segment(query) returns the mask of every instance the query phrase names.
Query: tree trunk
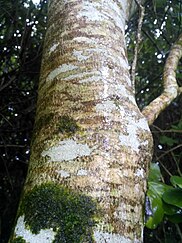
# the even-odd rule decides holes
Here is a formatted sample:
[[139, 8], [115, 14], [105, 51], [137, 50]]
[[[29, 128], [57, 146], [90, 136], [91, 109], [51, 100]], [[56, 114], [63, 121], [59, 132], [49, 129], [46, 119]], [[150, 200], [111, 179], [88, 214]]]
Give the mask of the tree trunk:
[[131, 13], [135, 1], [129, 0], [93, 0], [78, 1], [72, 0], [50, 0], [48, 11], [48, 26], [45, 41], [40, 80], [38, 96], [36, 119], [32, 141], [31, 154], [28, 174], [18, 212], [15, 230], [10, 242], [48, 242], [72, 243], [81, 242], [108, 242], [113, 243], [128, 242], [142, 242], [142, 235], [144, 214], [143, 209], [145, 197], [148, 167], [152, 154], [152, 137], [146, 120], [137, 107], [134, 96], [134, 90], [131, 83], [126, 52], [125, 36], [125, 22]]

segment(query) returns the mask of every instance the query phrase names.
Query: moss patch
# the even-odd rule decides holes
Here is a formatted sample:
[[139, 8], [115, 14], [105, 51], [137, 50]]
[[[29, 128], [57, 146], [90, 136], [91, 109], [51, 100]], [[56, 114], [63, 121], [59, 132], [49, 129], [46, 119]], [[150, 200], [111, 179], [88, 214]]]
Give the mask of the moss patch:
[[53, 119], [54, 115], [53, 113], [48, 113], [50, 114], [46, 114], [42, 116], [38, 119], [39, 120], [35, 122], [34, 132], [39, 131], [40, 131], [43, 126], [51, 125], [50, 124], [51, 120]]
[[23, 239], [24, 238], [20, 236], [18, 237], [17, 237], [10, 242], [12, 243], [25, 243], [27, 242]]
[[59, 122], [57, 126], [59, 131], [59, 132], [64, 133], [68, 133], [66, 134], [71, 135], [73, 134], [80, 129], [79, 128], [79, 127], [74, 119], [69, 117], [70, 116], [63, 116], [59, 118]]
[[94, 219], [95, 216], [98, 211], [96, 207], [96, 203], [92, 201], [90, 197], [73, 192], [62, 186], [57, 185], [53, 183], [47, 183], [39, 186], [34, 187], [32, 191], [27, 194], [23, 199], [20, 211], [20, 215], [25, 215], [25, 223], [28, 228], [35, 234], [39, 233], [41, 229], [46, 229], [52, 228], [57, 233], [55, 237], [54, 243], [72, 243], [89, 242], [93, 242], [92, 237], [92, 228], [95, 224]]
[[35, 139], [37, 135], [37, 133], [39, 133], [42, 128], [47, 126], [51, 124], [51, 120], [54, 118], [54, 114], [52, 113], [48, 113], [50, 114], [46, 114], [40, 117], [35, 123], [32, 136], [31, 142], [33, 145], [33, 142]]

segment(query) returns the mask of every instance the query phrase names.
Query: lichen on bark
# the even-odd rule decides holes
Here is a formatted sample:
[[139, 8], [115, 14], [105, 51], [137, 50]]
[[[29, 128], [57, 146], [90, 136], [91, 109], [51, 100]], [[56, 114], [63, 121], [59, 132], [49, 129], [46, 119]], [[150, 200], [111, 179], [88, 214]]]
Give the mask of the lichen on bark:
[[[85, 242], [123, 242], [142, 241], [143, 217], [143, 206], [146, 188], [146, 181], [151, 154], [152, 142], [151, 134], [146, 121], [140, 112], [135, 101], [133, 89], [130, 78], [128, 61], [127, 61], [124, 29], [131, 1], [123, 0], [99, 1], [65, 1], [51, 0], [49, 6], [49, 21], [45, 41], [38, 95], [37, 109], [35, 127], [35, 136], [33, 141], [29, 169], [24, 191], [25, 196], [21, 204], [25, 217], [25, 222], [36, 234], [43, 228], [52, 228], [63, 237], [71, 237], [81, 241], [82, 237], [91, 237], [90, 241], [86, 238]], [[97, 215], [97, 208], [102, 208], [102, 213]], [[64, 212], [60, 212], [60, 208], [63, 203], [64, 207]], [[35, 214], [30, 212], [39, 205]], [[59, 227], [59, 223], [66, 234], [65, 236]], [[76, 237], [74, 229], [80, 232]], [[81, 223], [81, 231], [76, 227]], [[27, 202], [32, 201], [33, 207]], [[74, 214], [72, 208], [76, 208]], [[42, 192], [45, 196], [41, 197]]]

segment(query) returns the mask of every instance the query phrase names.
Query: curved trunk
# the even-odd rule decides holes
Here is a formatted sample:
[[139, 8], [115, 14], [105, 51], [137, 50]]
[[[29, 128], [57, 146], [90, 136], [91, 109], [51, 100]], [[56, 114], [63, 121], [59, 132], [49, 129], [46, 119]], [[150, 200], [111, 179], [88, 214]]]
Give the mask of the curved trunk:
[[36, 119], [28, 174], [19, 210], [13, 239], [22, 238], [27, 242], [76, 242], [142, 242], [143, 216], [143, 207], [145, 195], [148, 167], [152, 154], [152, 138], [147, 122], [137, 107], [134, 96], [134, 91], [131, 83], [124, 36], [125, 24], [131, 8], [132, 1], [111, 0], [107, 1], [102, 0], [96, 1], [50, 0], [48, 14], [49, 20], [45, 42], [39, 88]]

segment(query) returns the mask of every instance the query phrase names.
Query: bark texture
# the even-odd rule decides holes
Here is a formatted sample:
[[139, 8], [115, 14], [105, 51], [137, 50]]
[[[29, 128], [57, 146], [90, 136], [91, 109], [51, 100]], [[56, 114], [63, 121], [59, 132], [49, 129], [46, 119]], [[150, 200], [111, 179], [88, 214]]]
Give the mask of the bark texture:
[[148, 167], [152, 154], [152, 137], [146, 120], [137, 107], [134, 96], [134, 91], [131, 83], [124, 36], [125, 22], [128, 18], [133, 1], [119, 0], [99, 0], [95, 1], [67, 0], [50, 0], [48, 15], [49, 20], [45, 42], [38, 96], [36, 119], [28, 174], [21, 202], [14, 234], [11, 242], [17, 239], [23, 239], [27, 242], [107, 242], [111, 243], [128, 242], [142, 242], [143, 216], [143, 207], [145, 195]]
[[176, 78], [176, 72], [178, 65], [180, 58], [181, 60], [182, 54], [182, 33], [172, 47], [166, 61], [163, 74], [163, 85], [164, 89], [162, 94], [154, 100], [147, 106], [144, 108], [142, 112], [148, 121], [149, 125], [150, 125], [156, 120], [159, 115], [165, 108], [169, 106], [169, 105], [176, 97], [182, 93], [182, 87], [179, 87]]

